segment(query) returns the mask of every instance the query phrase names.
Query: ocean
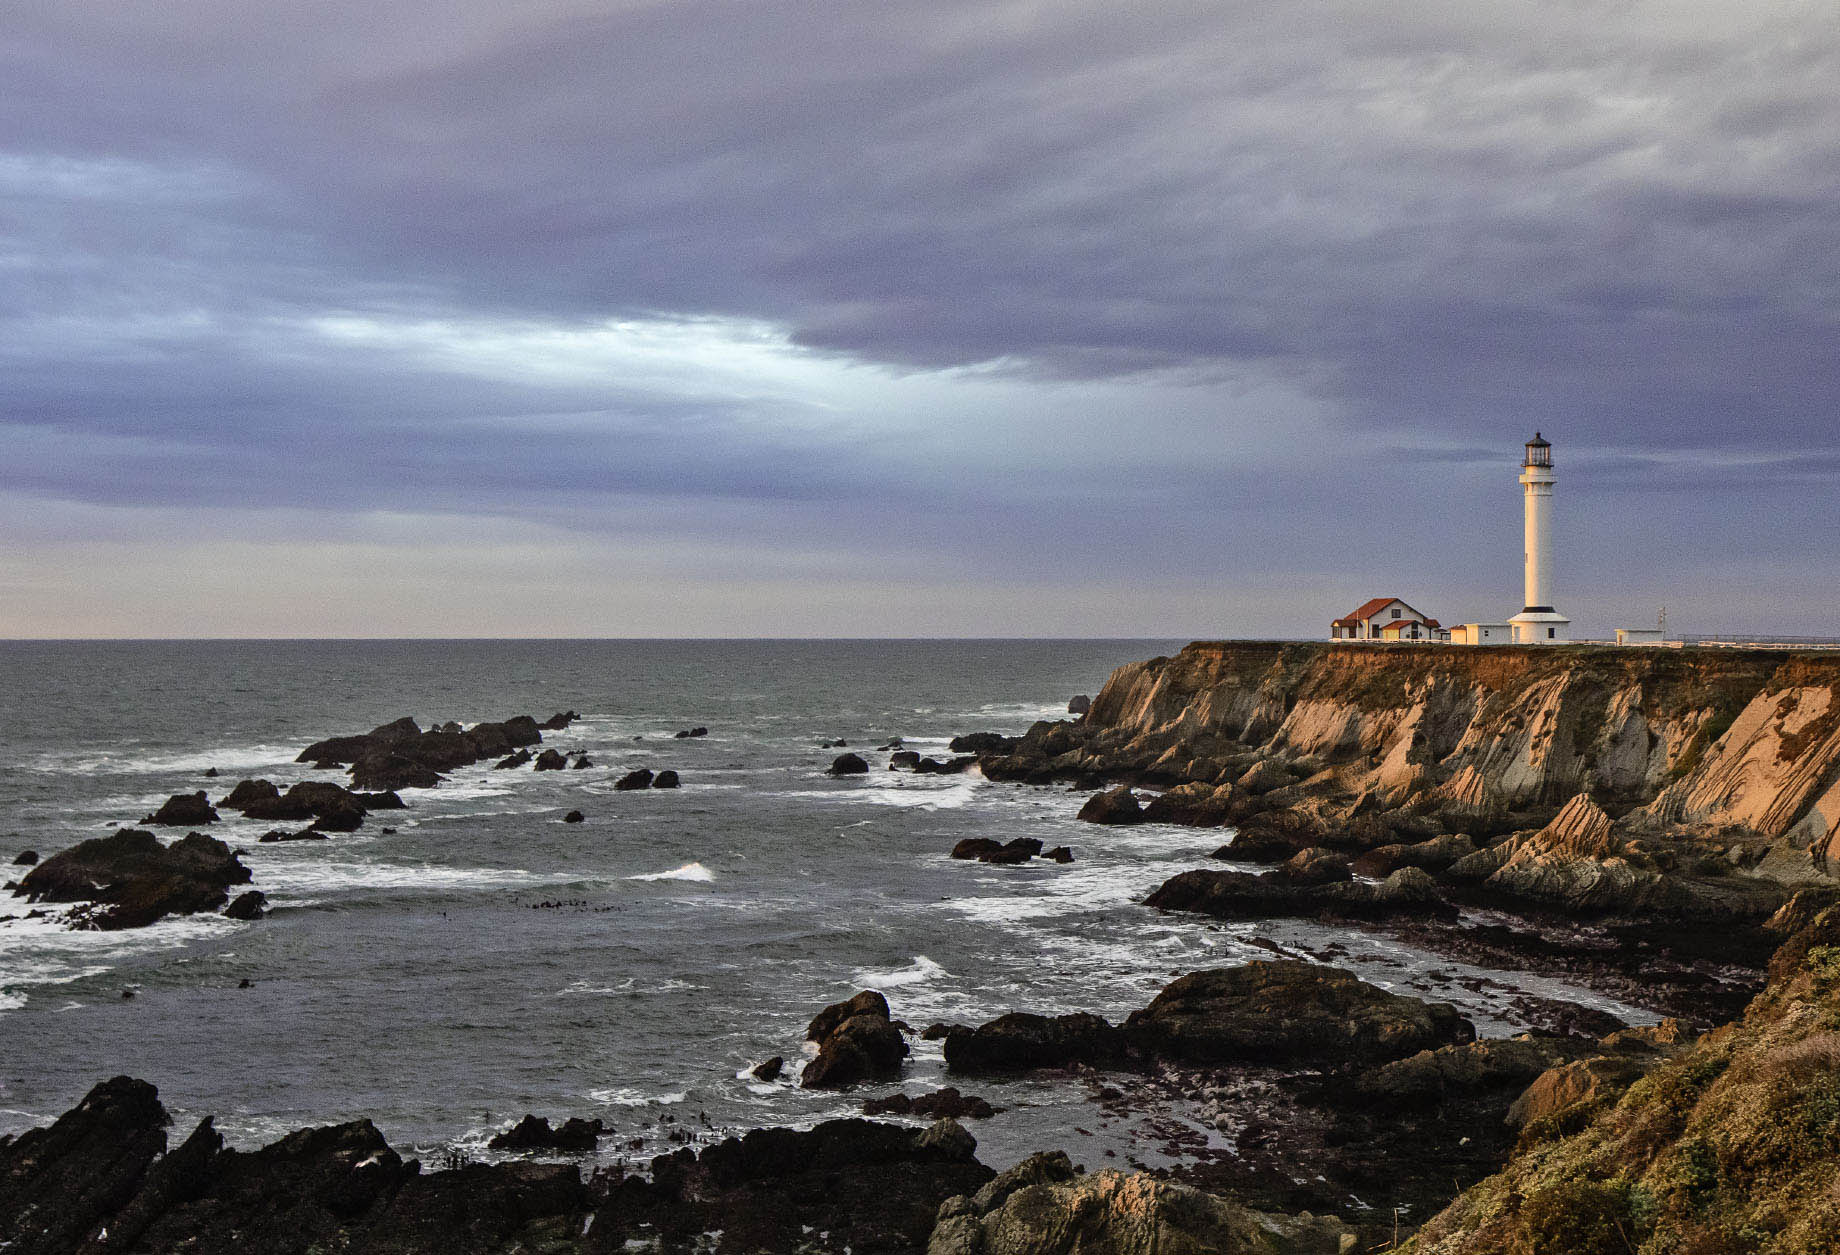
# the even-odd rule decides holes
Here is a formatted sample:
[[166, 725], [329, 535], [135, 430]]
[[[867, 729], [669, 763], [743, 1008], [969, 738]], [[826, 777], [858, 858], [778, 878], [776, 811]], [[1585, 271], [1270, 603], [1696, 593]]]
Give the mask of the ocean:
[[[949, 1085], [937, 1043], [917, 1040], [903, 1082], [838, 1093], [798, 1089], [805, 1023], [824, 1005], [874, 987], [916, 1032], [934, 1021], [977, 1023], [1011, 1010], [1127, 1015], [1178, 974], [1282, 954], [1323, 954], [1382, 986], [1456, 1002], [1486, 1035], [1518, 1031], [1515, 994], [1570, 998], [1645, 1023], [1657, 1017], [1548, 978], [1477, 970], [1364, 931], [1289, 920], [1240, 925], [1151, 911], [1138, 903], [1169, 875], [1205, 865], [1229, 833], [1161, 825], [1106, 829], [1076, 821], [1081, 792], [886, 770], [888, 739], [943, 758], [950, 736], [975, 730], [1017, 733], [1099, 689], [1113, 666], [1180, 648], [1180, 641], [632, 641], [0, 642], [0, 864], [29, 847], [44, 856], [138, 819], [175, 792], [226, 793], [239, 779], [344, 779], [292, 761], [306, 743], [412, 715], [424, 724], [576, 710], [579, 720], [544, 743], [591, 755], [592, 769], [542, 773], [465, 767], [436, 789], [403, 791], [409, 810], [373, 813], [361, 831], [320, 842], [257, 844], [269, 824], [228, 813], [208, 831], [238, 847], [274, 910], [259, 922], [184, 916], [133, 932], [78, 932], [24, 916], [24, 900], [0, 896], [0, 1135], [51, 1120], [101, 1079], [124, 1073], [153, 1082], [181, 1126], [210, 1113], [233, 1145], [254, 1147], [295, 1128], [369, 1116], [405, 1156], [490, 1158], [486, 1138], [523, 1114], [600, 1117], [615, 1129], [598, 1158], [634, 1162], [687, 1140], [859, 1113], [864, 1096]], [[993, 1167], [1049, 1146], [1156, 1166], [1168, 1159], [1147, 1127], [1191, 1120], [1181, 1109], [1101, 1116], [1082, 1084], [1059, 1078], [955, 1082], [1007, 1110], [970, 1126]], [[951, 846], [966, 836], [1030, 837], [1073, 848], [1074, 863], [998, 867], [950, 859]], [[615, 793], [613, 781], [636, 766], [680, 771], [682, 789]], [[868, 776], [828, 777], [837, 739], [871, 760]], [[759, 1082], [749, 1068], [774, 1054], [789, 1060], [783, 1080]]]

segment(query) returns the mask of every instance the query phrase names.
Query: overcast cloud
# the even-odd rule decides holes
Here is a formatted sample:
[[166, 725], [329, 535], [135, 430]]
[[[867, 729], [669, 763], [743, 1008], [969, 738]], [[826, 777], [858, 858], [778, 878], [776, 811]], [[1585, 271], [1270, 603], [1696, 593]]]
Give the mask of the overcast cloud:
[[1448, 619], [1503, 616], [1519, 606], [1518, 446], [1537, 426], [1558, 444], [1560, 602], [1587, 632], [1651, 620], [1663, 601], [1676, 628], [1831, 633], [1840, 551], [1840, 23], [1822, 3], [1165, 3], [622, 2], [13, 0], [0, 36], [0, 634], [1320, 634], [1330, 616], [1386, 592]]

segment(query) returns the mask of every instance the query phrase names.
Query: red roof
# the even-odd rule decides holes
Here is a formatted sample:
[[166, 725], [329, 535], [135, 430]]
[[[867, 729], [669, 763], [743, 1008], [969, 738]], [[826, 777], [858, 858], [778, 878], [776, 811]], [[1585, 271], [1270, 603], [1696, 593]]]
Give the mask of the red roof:
[[[1398, 597], [1383, 597], [1371, 600], [1360, 607], [1347, 617], [1333, 620], [1331, 626], [1344, 626], [1364, 622], [1396, 602], [1411, 608]], [[1413, 609], [1414, 616], [1419, 613]]]

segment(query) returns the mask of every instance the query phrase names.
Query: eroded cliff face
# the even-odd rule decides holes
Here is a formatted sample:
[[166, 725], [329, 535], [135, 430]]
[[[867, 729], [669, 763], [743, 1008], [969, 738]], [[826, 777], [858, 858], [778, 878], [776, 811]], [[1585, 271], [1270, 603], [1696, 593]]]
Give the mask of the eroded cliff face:
[[1368, 647], [1324, 643], [1202, 642], [1174, 656], [1127, 665], [1114, 673], [1079, 726], [1038, 728], [1022, 746], [1057, 773], [1130, 778], [1161, 785], [1234, 783], [1260, 759], [1289, 767], [1289, 782], [1266, 794], [1274, 804], [1339, 799], [1349, 816], [1373, 811], [1430, 813], [1453, 830], [1505, 830], [1543, 825], [1574, 799], [1585, 797], [1622, 836], [1690, 829], [1727, 847], [1739, 868], [1791, 881], [1840, 871], [1840, 654], [1579, 647], [1546, 648]]

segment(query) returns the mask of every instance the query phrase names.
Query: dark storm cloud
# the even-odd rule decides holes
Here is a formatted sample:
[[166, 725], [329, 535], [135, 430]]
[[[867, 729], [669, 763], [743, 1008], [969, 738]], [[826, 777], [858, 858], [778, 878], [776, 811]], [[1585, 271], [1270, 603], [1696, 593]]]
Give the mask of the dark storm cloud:
[[[1350, 523], [1341, 488], [1362, 447], [1396, 447], [1403, 485], [1464, 496], [1535, 426], [1563, 440], [1582, 493], [1619, 483], [1683, 495], [1832, 491], [1840, 374], [1840, 35], [1822, 6], [1675, 4], [1178, 3], [1143, 7], [1063, 3], [573, 3], [115, 3], [32, 0], [10, 6], [0, 65], [0, 420], [19, 434], [0, 487], [85, 500], [459, 509], [588, 518], [593, 501], [652, 495], [787, 503], [789, 511], [872, 530], [887, 503], [952, 512], [968, 546], [995, 529], [1050, 535], [1038, 507], [1174, 568], [1205, 549], [1175, 519], [1197, 507], [1293, 543], [1264, 552], [1295, 560]], [[644, 354], [614, 354], [606, 374], [476, 369], [401, 327], [593, 328], [700, 317], [784, 330], [780, 353], [913, 372], [982, 365], [1022, 388], [1119, 379], [1146, 389], [1135, 406], [1108, 394], [1090, 466], [1032, 473], [1027, 448], [987, 448], [1010, 421], [997, 401], [944, 437], [909, 437], [928, 417], [912, 398], [885, 416], [861, 377], [762, 390], [698, 387], [692, 352], [664, 379], [625, 374]], [[1297, 427], [1297, 444], [1251, 466], [1202, 437], [1191, 460], [1145, 457], [1173, 385], [1280, 388], [1311, 405], [1320, 429], [1251, 401], [1218, 408], [1220, 434]], [[322, 324], [352, 317], [385, 330], [341, 338]], [[1106, 520], [1094, 485], [1126, 502]]]

